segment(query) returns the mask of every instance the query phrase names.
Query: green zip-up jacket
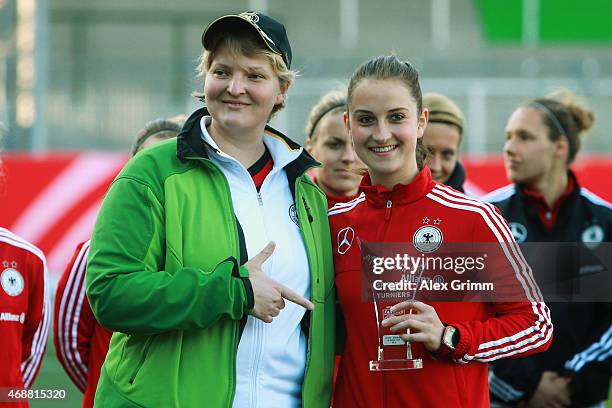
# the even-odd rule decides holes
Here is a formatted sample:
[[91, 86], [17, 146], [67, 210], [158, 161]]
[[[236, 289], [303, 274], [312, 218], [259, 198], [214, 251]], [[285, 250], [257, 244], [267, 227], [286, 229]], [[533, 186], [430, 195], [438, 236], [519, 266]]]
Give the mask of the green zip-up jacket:
[[[245, 322], [254, 302], [247, 269], [242, 265], [247, 261], [244, 237], [233, 210], [229, 186], [221, 170], [209, 160], [200, 132], [199, 121], [208, 112], [201, 108], [189, 118], [179, 136], [145, 150], [130, 161], [113, 182], [105, 198], [94, 229], [86, 274], [88, 298], [95, 316], [102, 325], [114, 331], [96, 394], [96, 407], [231, 407], [236, 385], [236, 351]], [[302, 322], [308, 341], [305, 373], [302, 388], [303, 407], [329, 407], [334, 363], [335, 305], [334, 274], [325, 196], [304, 172], [317, 163], [304, 151], [284, 168], [293, 194], [310, 268], [312, 312], [307, 312]], [[300, 147], [268, 126], [267, 131], [281, 137], [292, 148]]]

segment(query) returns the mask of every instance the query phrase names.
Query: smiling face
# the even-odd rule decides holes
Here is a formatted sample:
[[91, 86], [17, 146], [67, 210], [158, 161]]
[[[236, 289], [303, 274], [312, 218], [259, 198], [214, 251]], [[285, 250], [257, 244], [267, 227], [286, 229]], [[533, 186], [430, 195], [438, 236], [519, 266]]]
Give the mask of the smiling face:
[[551, 141], [548, 136], [549, 129], [543, 122], [543, 113], [532, 107], [524, 106], [515, 110], [510, 117], [506, 126], [506, 140], [503, 155], [508, 178], [515, 183], [535, 184], [550, 177], [552, 173], [559, 170], [564, 171], [564, 158], [567, 154], [565, 143], [562, 138], [555, 142]]
[[461, 137], [459, 130], [456, 126], [444, 123], [437, 123], [429, 122], [424, 133], [423, 141], [430, 153], [426, 163], [430, 169], [434, 180], [441, 183], [446, 183], [450, 177], [454, 170], [458, 159], [458, 153]]
[[340, 109], [324, 114], [317, 125], [314, 134], [308, 141], [307, 148], [314, 158], [321, 163], [322, 167], [315, 169], [317, 182], [326, 193], [336, 196], [351, 196], [356, 194], [362, 177], [354, 171], [364, 165], [355, 154], [350, 136], [344, 124], [343, 113]]
[[347, 124], [353, 138], [356, 153], [367, 166], [373, 184], [380, 184], [390, 189], [397, 183], [408, 184], [418, 173], [416, 155], [417, 139], [423, 136], [428, 117], [428, 111], [419, 112], [416, 102], [410, 90], [403, 81], [396, 79], [383, 79], [365, 78], [358, 83], [354, 89], [350, 103]]
[[281, 89], [280, 82], [269, 61], [264, 55], [247, 56], [242, 54], [234, 55], [223, 44], [215, 53], [214, 57], [206, 74], [204, 91], [207, 107], [212, 117], [212, 121], [209, 130], [213, 134], [220, 136], [232, 134], [258, 135], [262, 133], [275, 105], [281, 104], [284, 99], [286, 90]]

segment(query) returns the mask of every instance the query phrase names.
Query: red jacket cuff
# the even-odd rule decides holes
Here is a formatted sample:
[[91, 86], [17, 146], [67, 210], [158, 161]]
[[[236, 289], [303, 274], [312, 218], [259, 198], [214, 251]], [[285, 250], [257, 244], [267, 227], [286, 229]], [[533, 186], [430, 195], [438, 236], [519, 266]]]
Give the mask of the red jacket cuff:
[[468, 352], [472, 339], [471, 333], [465, 328], [465, 326], [460, 323], [448, 323], [449, 325], [454, 327], [458, 330], [459, 334], [459, 342], [451, 355], [452, 359], [459, 359], [464, 356]]

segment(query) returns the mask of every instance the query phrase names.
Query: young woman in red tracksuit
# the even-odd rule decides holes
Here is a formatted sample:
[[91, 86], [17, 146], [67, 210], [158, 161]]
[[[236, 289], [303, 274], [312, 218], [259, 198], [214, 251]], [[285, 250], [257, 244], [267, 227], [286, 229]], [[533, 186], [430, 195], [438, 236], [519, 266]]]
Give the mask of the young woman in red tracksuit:
[[[513, 239], [505, 221], [492, 206], [466, 196], [433, 180], [429, 168], [422, 166], [426, 155], [421, 139], [428, 119], [428, 112], [422, 108], [422, 100], [417, 71], [408, 63], [402, 62], [396, 56], [385, 56], [366, 62], [352, 76], [348, 91], [348, 108], [345, 120], [354, 142], [356, 152], [369, 169], [360, 186], [362, 193], [354, 200], [334, 206], [329, 210], [338, 294], [346, 325], [346, 340], [336, 385], [334, 407], [488, 407], [487, 362], [502, 358], [528, 355], [545, 350], [552, 339], [552, 327], [548, 311], [529, 269]], [[363, 242], [407, 242], [412, 246], [414, 233], [425, 226], [436, 232], [440, 242], [486, 243], [498, 251], [493, 275], [501, 287], [514, 286], [520, 290], [519, 297], [510, 302], [401, 302], [391, 309], [396, 315], [383, 320], [383, 325], [411, 342], [414, 357], [423, 359], [423, 369], [400, 371], [373, 372], [369, 370], [369, 361], [377, 359], [377, 321], [372, 303], [362, 300], [361, 256], [360, 249]], [[412, 313], [398, 314], [409, 309]]]
[[329, 208], [340, 202], [345, 202], [357, 197], [358, 189], [361, 177], [356, 170], [363, 165], [355, 153], [351, 139], [344, 124], [343, 118], [346, 107], [346, 93], [339, 90], [332, 90], [321, 97], [319, 101], [312, 108], [308, 118], [305, 130], [307, 136], [306, 143], [307, 150], [316, 160], [320, 162], [322, 166], [312, 170], [313, 179], [326, 195]]
[[27, 390], [31, 390], [40, 368], [46, 348], [48, 331], [50, 320], [48, 282], [45, 256], [38, 248], [5, 228], [0, 227], [0, 407], [25, 408], [29, 407], [28, 398], [22, 398]]
[[[21, 408], [29, 407], [27, 393], [33, 394], [32, 386], [39, 372], [46, 349], [50, 317], [50, 307], [46, 258], [40, 249], [7, 229], [0, 227], [0, 407]], [[0, 187], [4, 187], [2, 182], [4, 177], [1, 159], [0, 161]], [[0, 204], [11, 198], [3, 195], [0, 199]]]

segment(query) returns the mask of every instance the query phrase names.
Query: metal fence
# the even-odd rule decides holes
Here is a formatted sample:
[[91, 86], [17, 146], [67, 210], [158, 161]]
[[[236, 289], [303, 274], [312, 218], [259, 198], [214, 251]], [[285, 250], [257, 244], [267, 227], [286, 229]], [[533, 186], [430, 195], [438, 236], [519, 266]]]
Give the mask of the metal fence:
[[[202, 86], [194, 78], [182, 86], [183, 97], [175, 98], [169, 81], [158, 76], [151, 70], [144, 69], [137, 81], [132, 77], [113, 70], [113, 63], [95, 64], [100, 73], [78, 92], [73, 93], [68, 83], [59, 80], [61, 75], [53, 75], [55, 81], [47, 96], [46, 112], [48, 131], [48, 144], [54, 149], [127, 149], [138, 130], [152, 118], [170, 116], [180, 113], [190, 113], [200, 105], [189, 93]], [[467, 120], [463, 150], [471, 154], [500, 152], [504, 139], [504, 128], [508, 117], [515, 108], [529, 99], [544, 95], [558, 88], [569, 89], [583, 98], [596, 115], [596, 125], [584, 140], [583, 152], [612, 153], [612, 78], [601, 78], [586, 80], [571, 78], [540, 78], [536, 79], [514, 78], [480, 78], [469, 77], [460, 79], [437, 78], [427, 78], [422, 81], [423, 92], [433, 91], [444, 93], [453, 98], [464, 111]], [[303, 130], [310, 109], [321, 95], [331, 89], [344, 87], [348, 78], [310, 78], [302, 77], [297, 80], [290, 90], [286, 108], [277, 115], [272, 124], [296, 141], [303, 142], [305, 136]], [[166, 66], [160, 61], [155, 64], [145, 66], [155, 66], [164, 71]], [[128, 64], [124, 63], [119, 65], [125, 70]], [[129, 71], [139, 70], [133, 66]]]
[[[290, 30], [296, 66], [303, 73], [290, 90], [287, 108], [278, 115], [273, 124], [297, 141], [304, 141], [303, 129], [310, 107], [329, 89], [342, 86], [358, 63], [373, 55], [393, 52], [414, 62], [421, 71], [423, 90], [445, 93], [455, 99], [467, 116], [464, 151], [476, 154], [500, 151], [503, 141], [503, 127], [512, 110], [527, 99], [546, 94], [553, 88], [565, 87], [584, 97], [597, 116], [595, 127], [584, 141], [584, 151], [611, 153], [612, 147], [607, 136], [612, 130], [612, 53], [607, 45], [525, 47], [520, 44], [491, 46], [483, 36], [474, 0], [391, 0], [381, 3], [358, 0], [323, 1], [233, 0], [223, 3], [188, 0], [171, 4], [163, 0], [80, 4], [69, 0], [0, 0], [0, 68], [0, 120], [11, 127], [4, 147], [9, 150], [48, 149], [102, 149], [125, 150], [143, 124], [154, 118], [192, 112], [199, 104], [189, 94], [202, 86], [195, 78], [196, 59], [201, 47], [198, 40], [204, 25], [216, 16], [245, 9], [264, 9], [286, 23]], [[36, 2], [37, 6], [37, 30], [39, 49], [36, 86], [33, 90], [39, 107], [32, 129], [19, 128], [13, 120], [17, 106], [19, 74], [17, 26], [17, 5]], [[38, 10], [47, 7], [46, 17]]]

